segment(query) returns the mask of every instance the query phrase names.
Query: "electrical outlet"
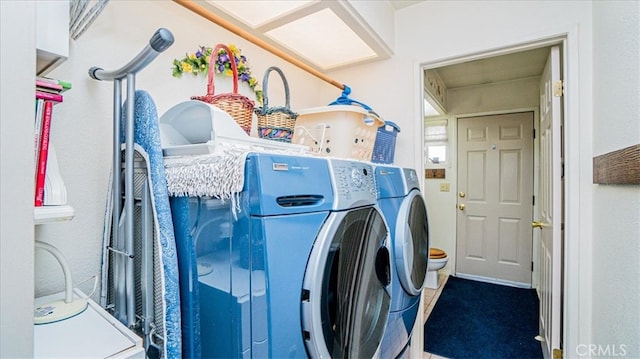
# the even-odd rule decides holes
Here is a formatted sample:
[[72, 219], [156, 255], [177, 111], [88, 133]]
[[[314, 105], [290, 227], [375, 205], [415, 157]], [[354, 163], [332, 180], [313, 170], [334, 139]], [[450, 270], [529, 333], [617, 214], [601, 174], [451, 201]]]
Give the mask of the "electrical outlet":
[[441, 184], [440, 182], [440, 191], [443, 192], [449, 192], [450, 190], [450, 183], [446, 182], [442, 182]]

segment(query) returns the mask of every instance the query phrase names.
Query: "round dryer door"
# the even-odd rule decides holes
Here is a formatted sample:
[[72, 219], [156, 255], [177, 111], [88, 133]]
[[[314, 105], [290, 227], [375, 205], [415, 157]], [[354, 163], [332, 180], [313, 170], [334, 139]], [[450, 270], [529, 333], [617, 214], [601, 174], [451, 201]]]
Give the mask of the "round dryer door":
[[388, 288], [391, 280], [388, 230], [380, 213], [373, 207], [365, 207], [348, 211], [332, 213], [318, 235], [308, 263], [303, 285], [302, 299], [302, 330], [309, 357], [328, 358], [371, 358], [377, 355], [389, 314], [391, 297]]
[[394, 251], [396, 262], [396, 267], [401, 284], [404, 290], [411, 295], [418, 295], [423, 288], [426, 276], [427, 268], [427, 263], [429, 256], [429, 237], [427, 213], [423, 198], [418, 190], [413, 189], [403, 201], [399, 210], [396, 225], [396, 238]]

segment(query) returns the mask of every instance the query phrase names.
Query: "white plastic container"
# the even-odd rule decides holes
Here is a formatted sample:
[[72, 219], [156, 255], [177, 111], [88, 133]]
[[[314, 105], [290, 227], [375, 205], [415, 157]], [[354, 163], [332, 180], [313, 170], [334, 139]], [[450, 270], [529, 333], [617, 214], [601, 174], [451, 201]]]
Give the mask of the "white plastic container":
[[190, 100], [176, 104], [160, 117], [159, 122], [162, 149], [165, 156], [174, 156], [195, 155], [213, 153], [217, 143], [233, 143], [258, 149], [292, 151], [306, 154], [308, 148], [288, 143], [273, 141], [249, 136], [229, 114], [211, 104], [195, 100]]
[[378, 127], [383, 126], [384, 122], [376, 114], [354, 105], [333, 105], [328, 106], [299, 110], [292, 141], [293, 144], [308, 146], [311, 153], [320, 156], [345, 158], [366, 161], [371, 161], [373, 149], [375, 144]]

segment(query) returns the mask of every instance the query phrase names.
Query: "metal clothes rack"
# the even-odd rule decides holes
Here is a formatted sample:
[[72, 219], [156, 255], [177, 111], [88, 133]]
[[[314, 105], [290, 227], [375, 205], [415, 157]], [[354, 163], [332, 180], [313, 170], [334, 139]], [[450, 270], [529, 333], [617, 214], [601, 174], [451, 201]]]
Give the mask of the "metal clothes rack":
[[[134, 213], [134, 164], [135, 80], [136, 74], [142, 70], [160, 54], [173, 44], [174, 40], [173, 34], [168, 29], [160, 28], [151, 37], [148, 44], [135, 57], [122, 67], [116, 70], [108, 71], [98, 67], [90, 67], [89, 76], [94, 80], [113, 81], [114, 85], [113, 100], [113, 157], [111, 211], [111, 244], [108, 249], [113, 258], [113, 269], [114, 316], [125, 325], [131, 328], [140, 327], [148, 356], [156, 356], [149, 354], [150, 348], [156, 352], [160, 349], [152, 341], [154, 313], [153, 290], [153, 217], [147, 180], [143, 186], [140, 204], [142, 212], [138, 226], [141, 233], [141, 244], [135, 244], [136, 217]], [[126, 80], [126, 105], [125, 151], [123, 160], [120, 140], [122, 112], [122, 80]], [[138, 259], [141, 263], [140, 276], [140, 296], [136, 291], [136, 284], [134, 263], [136, 245], [141, 248]], [[142, 314], [139, 320], [136, 315], [136, 301], [139, 297], [141, 301]], [[124, 197], [122, 185], [124, 179]], [[124, 166], [124, 177], [122, 172]]]

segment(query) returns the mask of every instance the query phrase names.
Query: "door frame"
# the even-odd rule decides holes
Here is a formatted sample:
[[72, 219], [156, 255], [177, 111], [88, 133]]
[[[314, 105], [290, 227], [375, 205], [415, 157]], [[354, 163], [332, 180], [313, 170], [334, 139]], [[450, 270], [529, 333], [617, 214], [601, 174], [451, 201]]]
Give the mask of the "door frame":
[[[458, 144], [457, 140], [458, 130], [458, 120], [464, 118], [511, 114], [527, 112], [533, 113], [533, 124], [536, 135], [533, 146], [533, 167], [532, 171], [533, 181], [533, 193], [534, 197], [538, 198], [539, 168], [539, 135], [539, 107], [525, 107], [506, 110], [489, 111], [457, 115], [453, 116], [453, 130], [450, 137], [450, 158], [457, 158], [458, 154]], [[532, 244], [532, 260], [534, 263], [534, 268], [531, 275], [531, 288], [538, 290], [538, 274], [539, 267], [536, 262], [539, 254], [538, 249], [540, 237], [539, 231], [532, 231], [531, 246]], [[451, 266], [453, 270], [451, 274], [457, 274], [457, 260], [450, 260], [457, 257], [457, 251], [449, 255]], [[488, 282], [512, 286], [521, 287], [518, 283], [496, 279]], [[458, 192], [457, 185], [458, 181], [457, 162], [455, 171], [452, 169], [455, 173], [455, 177], [452, 181], [453, 189], [454, 194]], [[455, 220], [454, 218], [453, 229], [455, 234], [454, 249], [457, 248], [458, 235], [457, 232], [457, 211]], [[532, 214], [535, 219], [539, 212], [538, 200], [533, 205]], [[482, 278], [469, 275], [465, 275], [464, 278], [484, 280], [487, 278]]]
[[[562, 268], [564, 273], [563, 282], [562, 346], [571, 354], [580, 343], [590, 342], [591, 298], [593, 284], [588, 274], [591, 268], [591, 232], [582, 227], [590, 222], [591, 201], [580, 196], [591, 181], [591, 176], [584, 153], [590, 151], [591, 147], [589, 138], [591, 121], [590, 112], [581, 113], [581, 93], [580, 74], [586, 71], [580, 61], [580, 53], [590, 53], [590, 44], [580, 38], [580, 30], [578, 25], [569, 25], [536, 34], [519, 42], [508, 42], [495, 47], [483, 49], [470, 53], [464, 53], [441, 59], [414, 63], [415, 88], [414, 109], [420, 124], [414, 133], [414, 167], [424, 173], [423, 147], [424, 143], [424, 111], [423, 107], [424, 81], [423, 70], [455, 64], [467, 61], [548, 46], [560, 45], [565, 86], [565, 93], [563, 97], [564, 151], [565, 174], [563, 188], [565, 195], [563, 204], [564, 248]], [[418, 333], [412, 337], [418, 342], [411, 345], [422, 347], [422, 335], [421, 327], [417, 325]], [[425, 188], [424, 177], [420, 176], [421, 188]], [[590, 82], [590, 77], [583, 79], [588, 88]], [[423, 311], [423, 302], [419, 312]], [[453, 204], [450, 210], [455, 211]]]

